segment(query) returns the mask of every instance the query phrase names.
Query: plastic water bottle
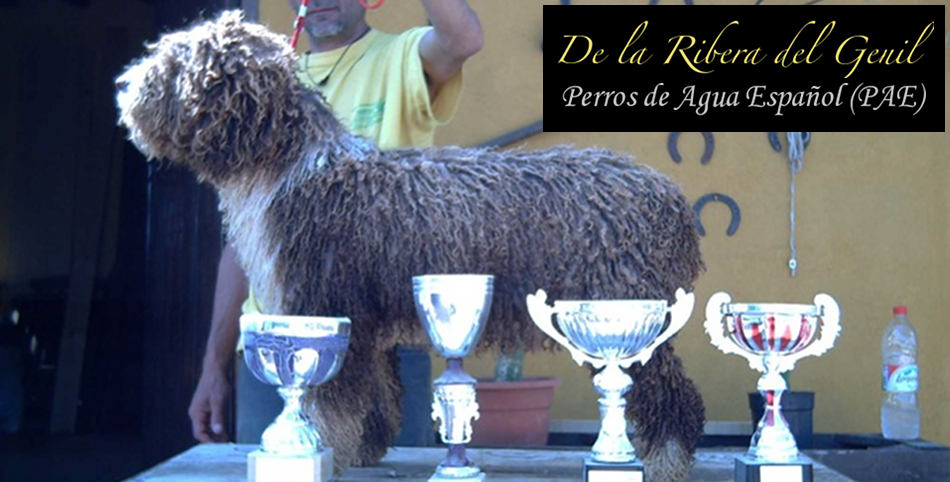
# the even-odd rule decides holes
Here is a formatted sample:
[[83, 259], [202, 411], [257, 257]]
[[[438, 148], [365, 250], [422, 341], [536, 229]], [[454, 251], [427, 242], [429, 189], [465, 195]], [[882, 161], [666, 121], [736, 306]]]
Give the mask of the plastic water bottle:
[[883, 376], [883, 388], [884, 392], [881, 413], [881, 428], [884, 437], [889, 439], [906, 440], [919, 438], [919, 411], [917, 399], [918, 379], [918, 367], [916, 362], [917, 348], [917, 339], [915, 331], [907, 318], [907, 306], [894, 306], [893, 311], [894, 317], [886, 327], [882, 340]]

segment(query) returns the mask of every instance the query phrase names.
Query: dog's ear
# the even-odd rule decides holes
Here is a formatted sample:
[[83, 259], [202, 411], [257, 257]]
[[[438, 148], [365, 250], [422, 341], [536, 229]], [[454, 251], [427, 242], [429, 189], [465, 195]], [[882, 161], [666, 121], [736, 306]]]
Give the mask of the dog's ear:
[[239, 14], [225, 13], [215, 21], [205, 24], [203, 33], [193, 36], [188, 57], [184, 61], [180, 88], [183, 116], [181, 120], [182, 134], [187, 135], [194, 156], [194, 167], [202, 177], [215, 181], [222, 181], [244, 169], [258, 169], [279, 158], [286, 159], [292, 149], [300, 144], [300, 138], [293, 142], [293, 127], [304, 115], [300, 100], [301, 84], [296, 74], [296, 58], [285, 37], [273, 33], [259, 25], [242, 22]]

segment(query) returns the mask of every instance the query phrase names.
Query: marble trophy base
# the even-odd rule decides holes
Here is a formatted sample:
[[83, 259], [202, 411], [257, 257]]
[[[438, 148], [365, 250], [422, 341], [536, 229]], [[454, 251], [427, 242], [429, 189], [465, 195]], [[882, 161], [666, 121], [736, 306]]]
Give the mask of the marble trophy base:
[[434, 475], [429, 478], [427, 482], [481, 482], [485, 480], [485, 476], [484, 472], [477, 473], [477, 475], [469, 477], [461, 478], [443, 477], [438, 475]]
[[326, 482], [333, 479], [333, 455], [332, 448], [325, 448], [320, 452], [311, 455], [291, 456], [284, 456], [276, 455], [257, 450], [248, 454], [248, 471], [247, 478], [248, 482]]
[[735, 482], [813, 482], [813, 467], [811, 462], [801, 457], [792, 460], [788, 462], [767, 462], [745, 455], [736, 458], [735, 467]]
[[624, 463], [614, 463], [600, 462], [593, 460], [591, 456], [586, 456], [584, 463], [584, 482], [644, 482], [644, 465], [639, 461]]

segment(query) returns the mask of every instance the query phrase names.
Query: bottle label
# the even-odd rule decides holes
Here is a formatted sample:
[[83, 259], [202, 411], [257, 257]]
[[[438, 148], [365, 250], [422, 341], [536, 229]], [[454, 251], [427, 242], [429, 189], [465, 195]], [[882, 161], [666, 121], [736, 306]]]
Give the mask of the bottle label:
[[908, 365], [884, 365], [883, 376], [883, 389], [890, 392], [913, 392], [918, 390], [918, 366], [914, 364]]

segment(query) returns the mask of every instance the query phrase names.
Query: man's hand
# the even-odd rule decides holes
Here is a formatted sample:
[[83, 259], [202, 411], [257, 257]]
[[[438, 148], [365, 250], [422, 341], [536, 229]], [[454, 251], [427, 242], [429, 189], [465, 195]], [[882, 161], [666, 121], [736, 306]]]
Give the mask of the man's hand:
[[228, 442], [228, 436], [225, 430], [225, 408], [230, 392], [230, 385], [227, 377], [223, 370], [206, 369], [202, 373], [192, 399], [188, 412], [192, 425], [193, 435], [195, 439], [203, 443], [216, 442]]
[[234, 357], [236, 344], [239, 336], [239, 320], [242, 302], [248, 297], [247, 278], [237, 261], [237, 255], [230, 246], [226, 246], [222, 251], [219, 263], [211, 325], [201, 375], [188, 410], [188, 415], [191, 420], [194, 438], [202, 442], [224, 442], [229, 439], [225, 431], [225, 408], [231, 392], [228, 374], [228, 367]]

